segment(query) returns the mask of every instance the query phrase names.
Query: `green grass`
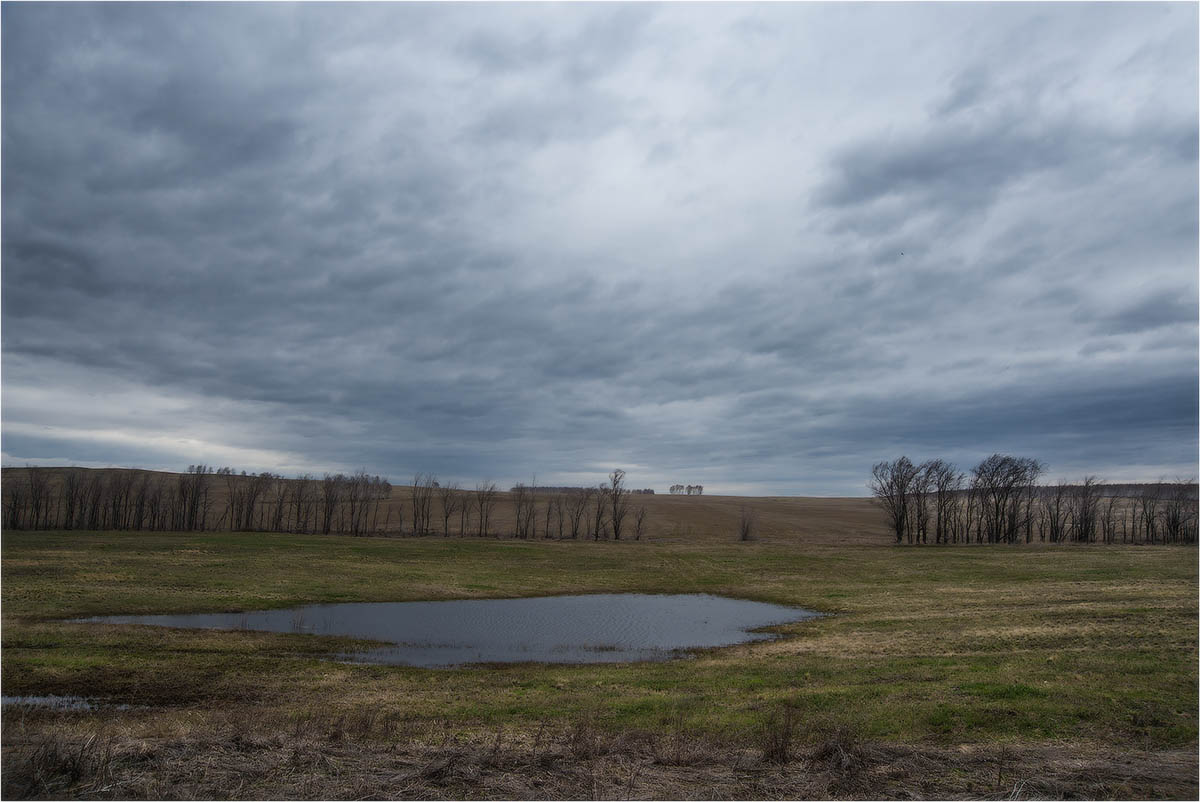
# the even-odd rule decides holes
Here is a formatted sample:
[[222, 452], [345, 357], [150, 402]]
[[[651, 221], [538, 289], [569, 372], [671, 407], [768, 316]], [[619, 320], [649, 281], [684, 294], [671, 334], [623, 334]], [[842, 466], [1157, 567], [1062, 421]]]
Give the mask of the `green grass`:
[[[235, 705], [301, 717], [313, 709], [377, 709], [412, 720], [441, 721], [468, 728], [503, 724], [521, 727], [591, 717], [607, 728], [654, 730], [680, 726], [703, 733], [749, 732], [783, 704], [796, 708], [806, 733], [848, 726], [863, 737], [898, 742], [1080, 741], [1151, 748], [1194, 745], [1197, 737], [1197, 563], [1194, 549], [1134, 547], [1007, 548], [1003, 547], [912, 548], [765, 544], [564, 543], [427, 539], [395, 540], [234, 533], [188, 534], [13, 532], [3, 535], [3, 678], [5, 694], [72, 694], [149, 707], [137, 719]], [[627, 665], [522, 665], [444, 670], [346, 664], [319, 659], [353, 645], [346, 640], [247, 632], [201, 632], [67, 623], [63, 619], [94, 615], [263, 609], [324, 602], [500, 597], [614, 591], [707, 592], [807, 607], [834, 615], [781, 628], [785, 639], [707, 652], [689, 660]]]

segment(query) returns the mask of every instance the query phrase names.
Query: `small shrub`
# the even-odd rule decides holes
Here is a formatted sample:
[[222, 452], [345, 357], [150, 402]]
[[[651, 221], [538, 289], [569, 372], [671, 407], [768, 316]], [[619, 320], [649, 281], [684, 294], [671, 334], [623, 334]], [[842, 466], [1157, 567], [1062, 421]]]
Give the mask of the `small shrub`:
[[755, 512], [744, 504], [741, 508], [738, 530], [739, 540], [745, 542], [753, 539], [753, 533], [755, 522]]
[[793, 708], [785, 707], [781, 713], [777, 711], [770, 714], [763, 723], [760, 734], [760, 744], [764, 762], [782, 765], [790, 760], [796, 722]]
[[568, 748], [573, 757], [577, 759], [588, 759], [598, 755], [601, 751], [600, 737], [591, 719], [586, 717], [581, 717], [574, 722], [567, 736]]

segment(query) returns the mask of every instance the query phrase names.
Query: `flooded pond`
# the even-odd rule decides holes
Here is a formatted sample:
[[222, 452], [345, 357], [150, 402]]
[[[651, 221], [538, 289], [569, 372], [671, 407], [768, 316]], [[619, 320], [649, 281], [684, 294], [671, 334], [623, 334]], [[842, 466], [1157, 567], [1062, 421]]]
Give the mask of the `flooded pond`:
[[344, 659], [362, 662], [441, 667], [484, 662], [520, 662], [589, 663], [671, 659], [690, 649], [725, 646], [775, 637], [752, 630], [812, 618], [819, 614], [802, 609], [702, 594], [675, 595], [605, 594], [529, 598], [388, 603], [351, 603], [314, 605], [288, 609], [239, 613], [127, 616], [86, 619], [91, 622], [332, 635], [386, 642], [385, 646], [339, 655]]

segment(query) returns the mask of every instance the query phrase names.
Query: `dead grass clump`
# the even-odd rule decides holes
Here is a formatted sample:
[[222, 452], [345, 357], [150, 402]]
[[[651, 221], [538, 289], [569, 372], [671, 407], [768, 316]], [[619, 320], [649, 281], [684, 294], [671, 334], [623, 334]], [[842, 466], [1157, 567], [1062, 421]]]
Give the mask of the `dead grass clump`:
[[609, 749], [609, 745], [603, 733], [597, 728], [593, 719], [589, 717], [580, 717], [573, 722], [566, 734], [566, 741], [567, 749], [574, 758], [582, 760], [589, 759], [605, 754]]
[[415, 776], [426, 783], [438, 785], [443, 784], [454, 772], [455, 768], [464, 762], [465, 752], [457, 749], [443, 753], [422, 766], [415, 772]]
[[[854, 731], [844, 726], [839, 726], [831, 730], [810, 752], [808, 763], [814, 777], [823, 787], [822, 796], [845, 798], [864, 798], [878, 795], [878, 788], [882, 786], [897, 789], [911, 789], [908, 793], [917, 796], [938, 796], [923, 785], [927, 776], [915, 750], [904, 747], [886, 746], [864, 742]], [[925, 769], [934, 768], [926, 763]]]
[[112, 740], [92, 734], [80, 741], [73, 741], [57, 733], [44, 734], [26, 748], [5, 755], [1, 795], [5, 798], [18, 798], [67, 796], [71, 792], [105, 784], [111, 778], [112, 752]]
[[[400, 731], [402, 720], [400, 716], [374, 707], [364, 706], [341, 712], [308, 710], [285, 717], [277, 722], [258, 722], [256, 729], [288, 734], [293, 740], [307, 739], [332, 743], [374, 740], [392, 741], [404, 736]], [[240, 729], [235, 722], [234, 729]]]
[[764, 762], [780, 765], [787, 763], [791, 759], [796, 723], [796, 713], [791, 707], [783, 707], [782, 712], [775, 711], [768, 715], [760, 730], [760, 746]]
[[813, 760], [834, 773], [843, 776], [860, 770], [865, 764], [865, 750], [857, 736], [848, 728], [838, 727], [816, 747], [812, 756]]
[[326, 724], [326, 739], [330, 741], [358, 741], [370, 739], [376, 734], [380, 721], [378, 711], [373, 708], [360, 708], [330, 717]]
[[716, 763], [719, 759], [716, 748], [708, 741], [696, 735], [680, 730], [676, 730], [664, 736], [650, 738], [648, 742], [649, 750], [654, 763], [663, 766], [694, 766]]

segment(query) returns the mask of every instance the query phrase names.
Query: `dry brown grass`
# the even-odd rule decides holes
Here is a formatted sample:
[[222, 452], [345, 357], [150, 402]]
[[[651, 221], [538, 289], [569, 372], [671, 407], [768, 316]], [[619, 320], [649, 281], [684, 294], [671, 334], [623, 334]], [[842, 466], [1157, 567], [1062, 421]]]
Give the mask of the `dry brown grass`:
[[139, 731], [136, 725], [115, 732], [99, 723], [90, 731], [56, 726], [52, 715], [5, 726], [3, 792], [5, 798], [357, 798], [671, 799], [676, 798], [961, 798], [989, 799], [1126, 798], [1195, 798], [1197, 762], [1194, 750], [1144, 752], [1061, 745], [1013, 746], [912, 746], [864, 742], [845, 729], [832, 730], [810, 743], [767, 754], [751, 737], [693, 737], [681, 728], [668, 735], [633, 732], [608, 734], [582, 719], [568, 726], [463, 731], [438, 722], [414, 725], [364, 709], [348, 715], [317, 713], [287, 722], [236, 710], [191, 717], [166, 731]]

